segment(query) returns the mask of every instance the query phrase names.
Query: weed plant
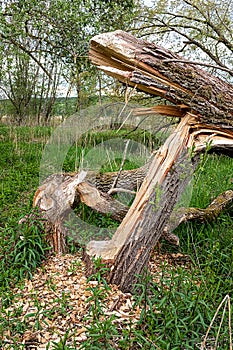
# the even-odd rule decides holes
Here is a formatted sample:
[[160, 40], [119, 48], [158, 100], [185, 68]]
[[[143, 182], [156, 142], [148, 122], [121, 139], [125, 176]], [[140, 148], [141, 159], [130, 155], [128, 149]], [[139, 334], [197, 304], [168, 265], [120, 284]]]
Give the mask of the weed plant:
[[44, 238], [44, 231], [43, 223], [39, 217], [36, 217], [35, 211], [32, 211], [24, 224], [16, 224], [15, 227], [7, 227], [3, 230], [5, 237], [1, 236], [0, 247], [0, 268], [1, 272], [0, 277], [0, 284], [3, 288], [7, 286], [9, 287], [14, 285], [14, 283], [26, 277], [32, 277], [32, 273], [45, 257], [47, 252], [50, 248]]

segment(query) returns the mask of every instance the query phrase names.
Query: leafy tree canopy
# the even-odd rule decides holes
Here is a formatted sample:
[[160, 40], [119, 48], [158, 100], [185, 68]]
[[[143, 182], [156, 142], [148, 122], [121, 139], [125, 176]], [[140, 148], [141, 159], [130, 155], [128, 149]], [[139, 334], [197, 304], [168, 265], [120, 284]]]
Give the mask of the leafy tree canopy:
[[65, 1], [63, 0], [52, 0], [48, 1], [40, 0], [24, 0], [14, 1], [4, 1], [0, 15], [0, 26], [1, 24], [0, 37], [2, 40], [2, 45], [12, 45], [17, 47], [28, 53], [37, 63], [43, 65], [42, 60], [38, 56], [42, 51], [48, 53], [52, 59], [57, 58], [61, 59], [69, 63], [73, 63], [77, 64], [77, 59], [81, 59], [86, 53], [89, 40], [94, 34], [108, 30], [121, 29], [126, 29], [135, 6], [134, 0], [128, 0], [116, 2], [105, 0], [96, 1], [84, 0]]

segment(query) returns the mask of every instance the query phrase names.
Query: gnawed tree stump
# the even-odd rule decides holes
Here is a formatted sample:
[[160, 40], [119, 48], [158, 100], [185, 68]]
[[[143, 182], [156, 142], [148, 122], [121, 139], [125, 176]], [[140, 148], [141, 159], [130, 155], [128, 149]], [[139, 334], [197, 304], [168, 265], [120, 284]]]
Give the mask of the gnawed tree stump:
[[[34, 205], [38, 206], [55, 229], [56, 243], [56, 251], [64, 251], [64, 238], [66, 234], [63, 224], [64, 219], [77, 199], [81, 200], [93, 209], [103, 213], [110, 212], [113, 217], [118, 220], [124, 218], [110, 241], [90, 241], [86, 248], [85, 257], [90, 274], [92, 270], [92, 256], [99, 257], [111, 267], [108, 278], [111, 283], [116, 283], [124, 290], [130, 290], [137, 279], [136, 275], [142, 273], [148, 262], [152, 250], [162, 235], [168, 233], [182, 221], [197, 218], [213, 217], [232, 200], [232, 192], [226, 192], [226, 198], [222, 197], [221, 201], [213, 203], [205, 210], [191, 209], [187, 212], [181, 210], [174, 223], [171, 215], [174, 207], [195, 168], [198, 153], [206, 149], [207, 143], [214, 150], [232, 153], [233, 147], [233, 87], [219, 79], [186, 62], [179, 62], [180, 57], [164, 49], [136, 38], [121, 31], [107, 33], [94, 37], [91, 42], [90, 55], [91, 61], [108, 74], [129, 85], [151, 94], [161, 96], [175, 104], [174, 106], [158, 106], [147, 108], [147, 113], [171, 115], [180, 118], [180, 123], [156, 153], [150, 164], [145, 167], [132, 171], [122, 172], [117, 182], [118, 189], [131, 189], [141, 181], [142, 184], [130, 209], [112, 198], [108, 192], [111, 187], [109, 179], [116, 178], [117, 174], [100, 175], [99, 181], [92, 183], [91, 174], [80, 173], [73, 176], [67, 175], [55, 175], [38, 188], [34, 198]], [[146, 113], [139, 108], [136, 113]], [[103, 185], [101, 189], [101, 180]]]

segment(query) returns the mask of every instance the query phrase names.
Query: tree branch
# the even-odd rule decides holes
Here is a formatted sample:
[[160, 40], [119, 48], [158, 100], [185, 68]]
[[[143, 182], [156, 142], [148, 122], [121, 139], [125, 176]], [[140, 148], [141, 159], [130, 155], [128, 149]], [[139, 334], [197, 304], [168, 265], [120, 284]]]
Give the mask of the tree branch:
[[0, 34], [0, 38], [4, 39], [11, 43], [15, 46], [22, 50], [24, 52], [36, 62], [39, 67], [43, 70], [48, 77], [52, 80], [52, 76], [51, 75], [39, 60], [32, 54], [30, 50], [29, 50], [23, 45], [11, 37], [8, 37], [1, 33]]

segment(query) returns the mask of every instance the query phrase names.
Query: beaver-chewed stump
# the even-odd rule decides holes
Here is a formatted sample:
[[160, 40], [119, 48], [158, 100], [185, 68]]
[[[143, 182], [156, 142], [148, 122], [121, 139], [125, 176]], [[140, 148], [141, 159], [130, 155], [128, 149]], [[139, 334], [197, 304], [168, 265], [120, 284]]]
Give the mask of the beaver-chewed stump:
[[[107, 278], [112, 283], [116, 283], [123, 291], [130, 291], [148, 263], [152, 250], [162, 235], [168, 237], [179, 223], [191, 219], [209, 220], [215, 217], [232, 202], [233, 192], [230, 190], [221, 195], [205, 209], [190, 208], [181, 210], [172, 217], [173, 209], [198, 162], [198, 154], [206, 149], [207, 144], [213, 151], [226, 152], [231, 156], [233, 148], [233, 86], [210, 74], [169, 51], [135, 37], [122, 31], [116, 31], [95, 36], [91, 41], [89, 57], [92, 63], [109, 75], [130, 86], [150, 94], [160, 96], [172, 103], [172, 105], [161, 105], [143, 109], [138, 107], [136, 113], [143, 113], [165, 115], [176, 117], [181, 121], [148, 163], [144, 167], [130, 171], [121, 171], [120, 174], [108, 173], [98, 181], [92, 182], [90, 173], [64, 174], [54, 176], [39, 187], [34, 199], [34, 205], [38, 206], [54, 228], [54, 243], [57, 251], [65, 251], [63, 220], [77, 198], [94, 210], [105, 214], [110, 213], [113, 218], [121, 222], [112, 238], [106, 241], [90, 241], [86, 246], [85, 259], [89, 273], [93, 272], [92, 257], [99, 257], [110, 266]], [[111, 185], [117, 176], [117, 188], [128, 190], [135, 187], [132, 183], [141, 185], [130, 208], [115, 200], [107, 184], [110, 178]], [[177, 244], [179, 238], [172, 237]], [[56, 176], [62, 176], [57, 183]]]

